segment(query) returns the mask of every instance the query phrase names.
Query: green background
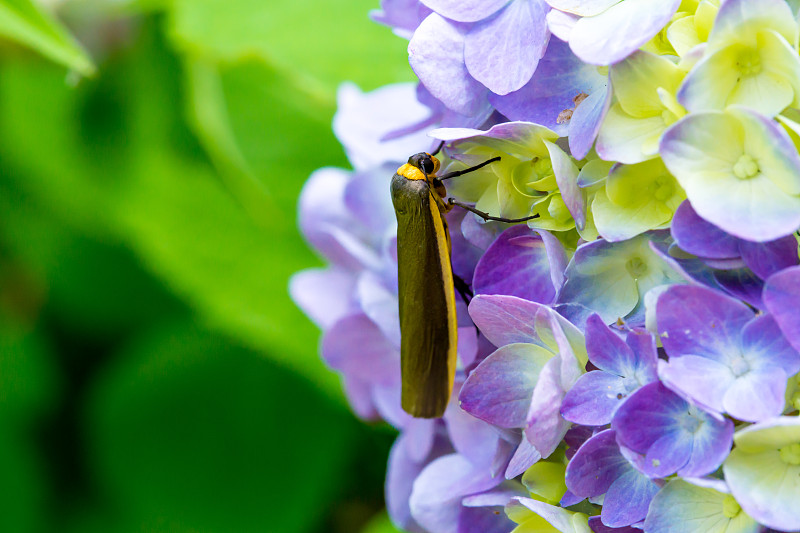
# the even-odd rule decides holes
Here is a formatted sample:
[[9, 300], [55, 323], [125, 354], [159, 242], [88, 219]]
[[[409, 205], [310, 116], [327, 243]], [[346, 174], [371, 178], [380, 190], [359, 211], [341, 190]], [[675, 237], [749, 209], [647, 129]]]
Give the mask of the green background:
[[394, 431], [382, 424], [366, 425], [350, 414], [337, 375], [325, 367], [317, 354], [318, 331], [290, 301], [286, 286], [293, 271], [322, 264], [303, 242], [296, 228], [296, 197], [309, 174], [319, 166], [349, 166], [330, 128], [338, 83], [350, 79], [366, 90], [411, 78], [403, 40], [367, 18], [378, 0], [232, 0], [66, 1], [54, 12], [28, 0], [0, 0], [0, 532], [283, 532], [380, 533], [393, 531], [383, 511], [383, 478]]

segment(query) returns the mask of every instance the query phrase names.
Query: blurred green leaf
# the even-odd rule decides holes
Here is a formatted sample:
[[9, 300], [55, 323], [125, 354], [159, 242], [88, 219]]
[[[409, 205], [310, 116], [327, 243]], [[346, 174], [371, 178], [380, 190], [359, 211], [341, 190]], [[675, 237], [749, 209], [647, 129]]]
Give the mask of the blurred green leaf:
[[52, 406], [61, 386], [57, 369], [46, 345], [40, 337], [34, 333], [16, 329], [6, 324], [0, 327], [0, 422], [15, 422], [27, 427], [35, 416], [39, 416], [48, 408]]
[[329, 403], [306, 381], [263, 359], [260, 355], [231, 345], [229, 341], [190, 325], [177, 325], [152, 332], [120, 355], [119, 362], [99, 375], [96, 389], [88, 396], [86, 425], [91, 443], [89, 456], [104, 493], [130, 521], [143, 531], [263, 532], [290, 533], [309, 531], [322, 517], [336, 495], [340, 476], [345, 475], [357, 424], [344, 410]]
[[84, 75], [90, 75], [95, 72], [95, 68], [87, 54], [63, 26], [44, 11], [32, 0], [0, 0], [0, 36], [18, 42], [35, 50], [44, 56]]
[[19, 533], [37, 533], [45, 530], [46, 510], [47, 499], [49, 495], [44, 472], [32, 441], [18, 425], [7, 425], [0, 420], [0, 473], [0, 521], [0, 531]]
[[412, 75], [407, 63], [407, 42], [393, 35], [390, 30], [369, 20], [368, 11], [378, 6], [374, 0], [303, 0], [272, 2], [257, 0], [175, 0], [171, 16], [172, 34], [178, 45], [192, 55], [208, 59], [234, 60], [256, 55], [295, 80], [295, 85], [311, 92], [323, 91], [323, 97], [330, 98], [336, 86], [343, 80], [351, 80], [366, 88], [375, 88], [386, 83], [410, 80]]
[[[265, 205], [260, 226], [247, 216], [221, 184], [183, 122], [180, 66], [164, 49], [151, 24], [146, 26], [140, 44], [105, 67], [98, 78], [69, 91], [59, 81], [59, 73], [42, 65], [8, 63], [0, 77], [0, 151], [20, 170], [10, 177], [24, 194], [32, 194], [57, 216], [102, 239], [127, 243], [142, 259], [145, 266], [164, 280], [169, 288], [201, 312], [206, 319], [299, 372], [309, 376], [335, 398], [342, 399], [337, 377], [323, 366], [312, 341], [319, 334], [289, 299], [287, 285], [291, 273], [315, 262], [301, 240], [294, 225], [296, 196], [308, 174], [325, 160], [343, 156], [326, 123], [309, 110], [295, 117], [294, 111], [304, 105], [301, 98], [266, 106], [258, 102], [246, 148], [255, 153], [260, 145], [276, 162], [269, 187], [275, 205]], [[261, 96], [284, 93], [283, 79], [260, 64], [251, 76], [246, 66], [232, 67], [231, 72], [242, 76], [222, 77], [224, 91], [237, 91], [237, 79], [252, 91], [240, 105], [248, 106]], [[233, 128], [243, 131], [240, 112]], [[48, 146], [48, 157], [41, 157], [42, 145]], [[284, 144], [301, 139], [300, 147]], [[276, 85], [258, 89], [260, 82]]]
[[396, 528], [392, 523], [386, 512], [383, 512], [379, 514], [372, 520], [368, 523], [361, 533], [403, 533], [403, 531]]

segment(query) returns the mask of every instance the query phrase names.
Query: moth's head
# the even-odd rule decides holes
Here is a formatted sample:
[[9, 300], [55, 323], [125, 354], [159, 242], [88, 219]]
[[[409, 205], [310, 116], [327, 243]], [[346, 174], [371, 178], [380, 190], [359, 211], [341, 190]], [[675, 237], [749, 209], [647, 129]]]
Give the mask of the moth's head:
[[423, 171], [428, 176], [435, 176], [440, 167], [440, 163], [437, 158], [426, 152], [422, 152], [411, 156], [408, 160], [408, 164], [409, 164]]

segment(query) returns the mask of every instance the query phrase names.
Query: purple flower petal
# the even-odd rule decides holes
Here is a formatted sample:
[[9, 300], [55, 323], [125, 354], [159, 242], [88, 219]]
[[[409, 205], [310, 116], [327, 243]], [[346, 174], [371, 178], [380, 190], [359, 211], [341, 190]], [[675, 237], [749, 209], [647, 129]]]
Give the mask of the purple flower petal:
[[520, 442], [505, 471], [505, 478], [512, 479], [522, 474], [542, 457], [538, 450], [528, 441], [523, 431]]
[[504, 506], [470, 507], [462, 507], [458, 520], [456, 533], [507, 533], [513, 529], [515, 525], [504, 513]]
[[550, 262], [544, 241], [525, 225], [517, 225], [505, 230], [487, 250], [476, 266], [473, 282], [473, 289], [476, 294], [502, 294], [516, 296], [535, 302], [550, 303], [555, 297], [557, 287], [553, 285]]
[[621, 528], [614, 528], [604, 525], [600, 517], [598, 516], [594, 516], [589, 518], [588, 522], [589, 526], [594, 533], [641, 533], [641, 529], [636, 528], [629, 526], [624, 526]]
[[494, 458], [494, 453], [497, 448], [499, 436], [496, 430], [486, 423], [470, 415], [459, 407], [456, 403], [451, 401], [448, 407], [444, 417], [450, 439], [457, 452], [467, 458], [473, 465], [482, 465], [488, 469], [491, 465]]
[[290, 278], [289, 291], [291, 296], [296, 305], [302, 309], [320, 329], [326, 330], [351, 310], [350, 296], [355, 286], [355, 278], [350, 272], [334, 267], [326, 269], [309, 269], [297, 273]]
[[535, 72], [528, 83], [518, 90], [504, 95], [489, 94], [489, 99], [493, 106], [505, 116], [512, 120], [528, 121], [543, 125], [563, 136], [567, 133], [567, 125], [558, 123], [560, 112], [575, 107], [573, 99], [582, 93], [590, 95], [605, 85], [606, 78], [598, 73], [596, 67], [587, 65], [581, 61], [572, 53], [567, 44], [557, 39], [550, 39], [545, 53], [539, 62]]
[[773, 316], [769, 315], [760, 315], [745, 326], [742, 332], [742, 350], [748, 356], [748, 360], [755, 366], [779, 366], [787, 375], [792, 375], [800, 371], [800, 353], [789, 344], [787, 340], [782, 334]]
[[565, 479], [568, 489], [578, 497], [591, 497], [605, 495], [601, 517], [604, 524], [613, 527], [629, 525], [644, 518], [650, 501], [658, 490], [658, 485], [636, 470], [622, 454], [616, 440], [615, 430], [605, 430], [595, 435], [583, 444], [567, 466]]
[[587, 98], [580, 103], [575, 109], [569, 124], [569, 146], [573, 157], [580, 160], [587, 156], [597, 137], [604, 119], [610, 107], [612, 94], [610, 81], [606, 79], [601, 86], [592, 91]]
[[796, 350], [800, 351], [800, 315], [797, 311], [798, 302], [800, 302], [800, 267], [791, 267], [771, 276], [766, 282], [763, 294], [764, 303], [774, 318], [786, 338]]
[[372, 20], [390, 27], [393, 29], [394, 33], [404, 38], [409, 39], [422, 20], [432, 11], [428, 8], [421, 4], [419, 0], [381, 0], [381, 9], [370, 10], [369, 16]]
[[709, 358], [690, 355], [682, 355], [684, 356], [671, 358], [668, 364], [661, 364], [659, 374], [666, 385], [672, 389], [689, 397], [706, 407], [720, 413], [725, 411], [723, 401], [726, 393], [736, 378], [727, 365]]
[[536, 343], [540, 342], [535, 326], [538, 315], [548, 316], [551, 311], [545, 306], [512, 296], [494, 295], [477, 295], [472, 300], [469, 307], [470, 314], [475, 324], [489, 341], [496, 346], [501, 346], [514, 343]]
[[525, 430], [526, 437], [541, 454], [545, 458], [550, 456], [563, 438], [571, 424], [561, 416], [560, 408], [565, 392], [562, 383], [562, 378], [560, 366], [560, 357], [555, 357], [546, 363], [540, 374], [531, 402], [528, 414], [528, 424]]
[[415, 480], [409, 502], [412, 516], [421, 525], [432, 533], [444, 533], [452, 531], [461, 511], [461, 498], [466, 495], [484, 491], [496, 486], [503, 478], [492, 478], [487, 469], [477, 468], [464, 457], [458, 454], [451, 454], [439, 458], [430, 463]]
[[753, 312], [745, 305], [716, 291], [704, 287], [688, 285], [675, 285], [666, 290], [658, 299], [657, 306], [658, 326], [662, 336], [663, 345], [670, 357], [678, 357], [685, 354], [699, 355], [717, 361], [724, 362], [733, 347], [738, 347], [739, 332], [749, 320], [753, 318]]
[[436, 13], [432, 13], [420, 24], [410, 42], [408, 48], [411, 67], [428, 90], [434, 96], [450, 109], [460, 114], [469, 116], [480, 114], [488, 104], [487, 96], [488, 90], [471, 76], [463, 62], [465, 29], [456, 23], [451, 23]]
[[625, 399], [628, 392], [623, 378], [601, 371], [592, 371], [581, 376], [575, 384], [567, 393], [561, 405], [561, 413], [564, 418], [575, 423], [592, 426], [600, 426], [610, 423], [614, 412]]
[[517, 343], [504, 346], [493, 353], [473, 370], [462, 387], [459, 399], [461, 408], [476, 417], [501, 427], [518, 428], [525, 426], [533, 392], [542, 369], [546, 363], [554, 355], [543, 348], [534, 344]]
[[748, 269], [744, 268], [736, 268], [728, 270], [717, 270], [713, 272], [713, 278], [717, 285], [730, 295], [737, 299], [741, 300], [758, 309], [762, 309], [764, 306], [762, 301], [763, 281]]
[[762, 421], [780, 415], [784, 407], [787, 375], [780, 367], [763, 367], [748, 372], [734, 381], [726, 392], [723, 404], [726, 412], [739, 419], [752, 422]]
[[488, 17], [507, 4], [509, 0], [422, 0], [425, 5], [443, 16], [456, 21], [465, 22], [474, 22]]
[[322, 342], [322, 356], [330, 366], [348, 375], [375, 383], [390, 383], [395, 380], [399, 369], [399, 352], [386, 338], [380, 330], [366, 315], [359, 314], [346, 317], [340, 320], [325, 333]]
[[[409, 499], [414, 481], [427, 463], [423, 461], [418, 461], [411, 458], [408, 453], [408, 442], [412, 439], [409, 435], [401, 434], [395, 441], [390, 452], [388, 461], [385, 492], [386, 507], [393, 523], [410, 532], [422, 532], [423, 530], [412, 517], [409, 505]], [[434, 459], [443, 454], [445, 446], [443, 442], [439, 442], [434, 448], [429, 459]]]
[[793, 234], [776, 240], [763, 243], [757, 243], [741, 240], [739, 246], [741, 255], [746, 265], [757, 275], [764, 280], [781, 270], [797, 265], [799, 261], [798, 256], [798, 243]]
[[620, 476], [606, 492], [600, 517], [603, 523], [609, 526], [619, 528], [638, 522], [646, 517], [650, 502], [660, 488], [657, 484], [632, 468]]
[[513, 0], [490, 19], [483, 21], [475, 26], [466, 36], [464, 50], [464, 60], [470, 74], [495, 94], [503, 95], [519, 89], [529, 81], [546, 49], [550, 35], [545, 18], [549, 7], [541, 0]]
[[611, 426], [616, 430], [618, 443], [646, 456], [641, 468], [650, 477], [666, 477], [677, 472], [683, 476], [700, 476], [708, 474], [718, 468], [727, 456], [732, 443], [733, 425], [730, 420], [716, 418], [691, 405], [659, 382], [655, 382], [644, 386], [632, 395], [616, 412]]
[[574, 53], [587, 63], [598, 65], [609, 65], [622, 60], [656, 35], [669, 21], [679, 6], [681, 0], [663, 0], [655, 3], [650, 0], [625, 0], [614, 5], [594, 16], [584, 17], [577, 21], [570, 35], [570, 45]]
[[705, 258], [733, 258], [740, 256], [739, 245], [740, 240], [701, 218], [692, 207], [688, 200], [684, 200], [676, 211], [671, 224], [671, 233], [677, 244], [683, 251]]
[[[370, 170], [386, 162], [403, 162], [412, 153], [427, 145], [426, 132], [419, 128], [387, 141], [384, 137], [390, 132], [423, 122], [432, 116], [432, 110], [418, 100], [415, 83], [400, 83], [385, 86], [369, 92], [363, 92], [354, 83], [346, 82], [339, 87], [337, 94], [337, 109], [333, 121], [333, 130], [337, 138], [344, 146], [348, 159], [356, 170]], [[386, 184], [381, 184], [385, 191]]]
[[587, 350], [590, 361], [600, 369], [621, 376], [629, 375], [637, 365], [632, 350], [623, 340], [608, 327], [599, 315], [594, 314], [586, 321], [586, 332]]

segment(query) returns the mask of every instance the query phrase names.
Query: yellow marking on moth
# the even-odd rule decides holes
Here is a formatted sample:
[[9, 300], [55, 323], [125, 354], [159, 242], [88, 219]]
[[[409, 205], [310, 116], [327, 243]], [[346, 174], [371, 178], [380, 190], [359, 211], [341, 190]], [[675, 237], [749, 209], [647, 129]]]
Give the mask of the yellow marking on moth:
[[398, 168], [397, 174], [409, 180], [425, 180], [425, 175], [419, 168], [407, 163]]
[[444, 283], [444, 289], [448, 312], [447, 313], [449, 340], [448, 362], [449, 382], [452, 392], [452, 385], [454, 381], [457, 353], [457, 323], [455, 293], [450, 256], [449, 233], [446, 229], [442, 214], [439, 209], [433, 191], [430, 195], [429, 207], [434, 224], [438, 250]]

